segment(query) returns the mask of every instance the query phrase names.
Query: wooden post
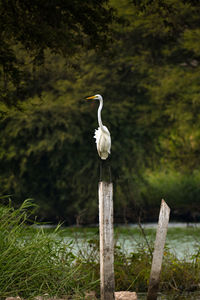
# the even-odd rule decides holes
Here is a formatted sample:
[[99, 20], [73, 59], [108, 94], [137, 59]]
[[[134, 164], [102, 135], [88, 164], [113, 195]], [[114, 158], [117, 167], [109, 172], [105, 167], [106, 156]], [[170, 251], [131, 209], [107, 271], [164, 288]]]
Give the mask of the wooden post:
[[156, 300], [159, 286], [160, 273], [161, 271], [163, 254], [167, 231], [168, 223], [169, 221], [170, 209], [164, 200], [162, 200], [161, 205], [159, 217], [158, 227], [157, 230], [155, 243], [153, 257], [151, 269], [149, 285], [147, 297], [147, 300]]
[[114, 274], [114, 250], [113, 227], [113, 187], [112, 183], [100, 182], [99, 185], [99, 214], [100, 248], [100, 280], [101, 300], [115, 300], [114, 293], [115, 289]]

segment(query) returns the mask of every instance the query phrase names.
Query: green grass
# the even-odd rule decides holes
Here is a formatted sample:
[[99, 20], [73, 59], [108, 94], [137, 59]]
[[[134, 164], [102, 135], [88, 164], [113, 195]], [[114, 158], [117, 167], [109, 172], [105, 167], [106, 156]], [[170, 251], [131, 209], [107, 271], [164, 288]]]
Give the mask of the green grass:
[[84, 270], [84, 261], [78, 261], [72, 252], [72, 244], [62, 243], [54, 237], [59, 228], [56, 228], [53, 233], [48, 233], [41, 229], [36, 229], [27, 224], [29, 217], [29, 212], [32, 207], [30, 200], [26, 200], [19, 209], [15, 210], [11, 207], [0, 206], [0, 294], [0, 298], [11, 296], [18, 296], [29, 298], [39, 295], [47, 294], [52, 295], [82, 295], [85, 290], [93, 289], [98, 283], [91, 279], [93, 275], [91, 267], [88, 266], [87, 272]]
[[[84, 299], [84, 293], [93, 290], [99, 297], [99, 249], [98, 228], [92, 228], [88, 229], [80, 228], [73, 228], [63, 229], [60, 227], [53, 229], [43, 229], [30, 225], [30, 215], [34, 206], [30, 200], [26, 200], [21, 207], [15, 210], [10, 205], [6, 206], [0, 205], [0, 298], [2, 299], [8, 296], [19, 296], [26, 299], [30, 299], [36, 296], [47, 294], [50, 296], [64, 297], [70, 297], [67, 299]], [[139, 292], [147, 292], [151, 263], [151, 254], [148, 246], [139, 229], [116, 228], [115, 233], [115, 238], [118, 239], [121, 234], [126, 238], [133, 237], [137, 233], [140, 239], [129, 253], [125, 253], [124, 249], [118, 245], [115, 248], [115, 278], [116, 290], [131, 290]], [[166, 292], [179, 292], [199, 289], [200, 259], [200, 247], [197, 247], [196, 252], [191, 256], [189, 261], [185, 259], [180, 260], [174, 255], [173, 255], [166, 246], [161, 277], [160, 290]], [[149, 240], [150, 248], [153, 248], [153, 242], [155, 235], [155, 230], [144, 230]], [[79, 247], [75, 254], [74, 249], [79, 238], [83, 238], [84, 247]], [[176, 235], [180, 235], [179, 229], [169, 229], [169, 234]], [[194, 233], [194, 229], [188, 228], [190, 234]], [[68, 234], [68, 242], [63, 238]]]

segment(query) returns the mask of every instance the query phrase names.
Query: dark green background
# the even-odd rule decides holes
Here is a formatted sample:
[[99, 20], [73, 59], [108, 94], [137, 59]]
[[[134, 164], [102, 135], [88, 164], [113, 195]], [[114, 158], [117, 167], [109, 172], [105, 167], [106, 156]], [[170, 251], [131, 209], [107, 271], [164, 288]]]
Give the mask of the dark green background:
[[104, 98], [104, 106], [102, 114], [103, 123], [110, 129], [112, 141], [112, 151], [111, 160], [114, 190], [115, 222], [153, 221], [157, 220], [160, 202], [163, 197], [172, 209], [171, 220], [200, 221], [200, 84], [200, 1], [169, 0], [113, 1], [87, 1], [87, 5], [82, 8], [82, 1], [73, 1], [73, 5], [67, 6], [66, 1], [53, 1], [47, 6], [47, 1], [34, 1], [34, 5], [29, 6], [25, 1], [10, 2], [0, 1], [1, 14], [0, 71], [1, 80], [0, 89], [1, 96], [0, 113], [0, 179], [1, 195], [10, 194], [14, 204], [21, 203], [26, 197], [32, 197], [39, 206], [37, 214], [40, 219], [56, 222], [61, 219], [68, 224], [81, 223], [79, 224], [94, 223], [98, 221], [98, 201], [97, 192], [99, 176], [99, 161], [93, 136], [97, 123], [97, 114], [98, 103], [84, 100], [85, 96], [101, 93]]

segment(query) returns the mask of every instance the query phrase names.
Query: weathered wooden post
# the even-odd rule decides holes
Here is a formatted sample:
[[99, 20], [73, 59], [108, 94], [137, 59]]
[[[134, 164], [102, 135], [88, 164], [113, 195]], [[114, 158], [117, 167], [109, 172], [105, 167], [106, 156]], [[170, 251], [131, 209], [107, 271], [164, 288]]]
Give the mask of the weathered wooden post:
[[166, 237], [168, 225], [170, 212], [170, 209], [164, 200], [162, 200], [161, 203], [158, 225], [156, 236], [152, 263], [150, 277], [148, 292], [147, 296], [147, 300], [156, 300], [159, 286], [159, 282], [163, 256], [164, 248]]
[[115, 298], [114, 293], [115, 289], [114, 272], [114, 250], [113, 227], [113, 187], [112, 183], [105, 182], [101, 181], [99, 184], [99, 220], [100, 242], [100, 280], [101, 300], [114, 300]]

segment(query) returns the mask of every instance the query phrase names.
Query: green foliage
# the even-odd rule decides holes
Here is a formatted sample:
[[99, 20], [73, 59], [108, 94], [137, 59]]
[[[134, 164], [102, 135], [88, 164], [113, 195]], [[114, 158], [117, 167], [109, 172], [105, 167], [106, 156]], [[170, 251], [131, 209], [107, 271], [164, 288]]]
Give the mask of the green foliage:
[[125, 255], [122, 250], [118, 247], [116, 248], [115, 259], [115, 280], [116, 290], [130, 290], [139, 292], [146, 291], [148, 284], [148, 280], [150, 275], [151, 261], [151, 257], [148, 250], [143, 244], [143, 247], [139, 246], [134, 252], [129, 255]]
[[[52, 217], [55, 221], [57, 215], [59, 219], [67, 216], [67, 222], [75, 222], [75, 215], [88, 207], [84, 205], [86, 198], [92, 199], [95, 192], [92, 186], [97, 179], [96, 170], [99, 162], [95, 160], [96, 153], [94, 144], [91, 150], [88, 146], [91, 142], [93, 132], [87, 128], [87, 124], [90, 120], [83, 110], [82, 114], [84, 118], [80, 118], [80, 111], [66, 104], [58, 104], [51, 102], [52, 103], [35, 104], [34, 111], [31, 104], [27, 105], [26, 110], [21, 112], [13, 110], [11, 115], [2, 122], [2, 134], [6, 134], [6, 138], [2, 138], [2, 145], [7, 151], [1, 152], [1, 167], [5, 175], [1, 177], [2, 183], [5, 189], [3, 192], [7, 190], [18, 195], [23, 196], [27, 194], [35, 198], [42, 208], [39, 213], [41, 217]], [[87, 186], [87, 179], [88, 169], [93, 171], [93, 181]], [[93, 208], [88, 206], [89, 214], [93, 212]], [[84, 137], [81, 133], [82, 128], [86, 129]], [[4, 163], [5, 160], [9, 163], [6, 167]], [[80, 186], [81, 178], [85, 178]], [[12, 142], [16, 143], [13, 149]], [[11, 168], [13, 172], [11, 176], [10, 172]], [[40, 187], [37, 186], [40, 181]], [[16, 122], [19, 124], [15, 127]], [[91, 195], [89, 191], [93, 191]], [[89, 160], [89, 157], [94, 158]]]
[[[0, 205], [0, 249], [1, 253], [0, 260], [0, 297], [3, 298], [10, 296], [18, 296], [28, 299], [47, 294], [51, 297], [55, 296], [60, 297], [68, 297], [71, 299], [84, 299], [84, 294], [89, 291], [95, 291], [99, 296], [99, 244], [97, 236], [97, 229], [90, 231], [90, 238], [86, 235], [75, 254], [75, 248], [77, 249], [75, 242], [69, 242], [63, 241], [63, 237], [66, 237], [66, 233], [59, 226], [55, 229], [45, 229], [30, 225], [30, 217], [34, 212], [34, 206], [31, 200], [27, 200], [17, 209], [13, 209], [11, 205]], [[143, 292], [147, 290], [148, 283], [151, 264], [151, 254], [146, 244], [142, 242], [134, 247], [132, 252], [128, 254], [124, 252], [120, 246], [115, 246], [115, 276], [116, 290], [133, 290], [139, 292]], [[192, 257], [187, 257], [187, 260], [178, 260], [175, 256], [170, 253], [169, 249], [165, 249], [163, 265], [161, 276], [160, 290], [164, 292], [171, 291], [181, 292], [187, 290], [193, 290], [198, 289], [200, 265], [200, 253], [199, 246]], [[84, 229], [70, 228], [72, 233], [71, 237], [74, 241], [77, 233]]]
[[[186, 199], [190, 199], [188, 206], [196, 208], [199, 201], [196, 175], [199, 171], [199, 150], [200, 146], [199, 119], [200, 104], [199, 97], [199, 15], [200, 6], [198, 1], [169, 0], [155, 1], [126, 1], [122, 3], [113, 0], [108, 4], [118, 12], [118, 19], [112, 23], [113, 40], [112, 44], [103, 55], [92, 50], [82, 51], [75, 41], [70, 49], [75, 53], [66, 60], [60, 55], [52, 55], [50, 46], [46, 47], [48, 38], [53, 42], [56, 37], [56, 31], [46, 36], [45, 32], [37, 32], [35, 19], [38, 7], [33, 6], [33, 27], [36, 37], [36, 43], [31, 46], [49, 48], [45, 53], [45, 64], [41, 66], [33, 66], [18, 44], [15, 48], [17, 59], [21, 61], [25, 74], [18, 99], [27, 99], [26, 103], [19, 105], [18, 109], [1, 106], [0, 135], [1, 140], [0, 153], [0, 181], [2, 194], [13, 193], [17, 199], [33, 196], [40, 205], [40, 218], [65, 219], [67, 223], [97, 221], [97, 186], [99, 167], [93, 136], [94, 130], [97, 126], [96, 115], [97, 105], [83, 100], [84, 96], [99, 93], [104, 96], [103, 121], [111, 131], [112, 143], [112, 170], [115, 189], [115, 213], [116, 221], [135, 221], [149, 205], [159, 208], [161, 194], [174, 208], [176, 204], [187, 205]], [[95, 24], [97, 16], [82, 15], [80, 19], [90, 26], [90, 21], [100, 30], [103, 17]], [[50, 28], [48, 23], [54, 1], [45, 14], [47, 18], [43, 27], [49, 33]], [[7, 86], [11, 101], [15, 98], [14, 86]], [[57, 34], [61, 44], [57, 52], [61, 53], [68, 45], [62, 45], [63, 39]], [[8, 61], [15, 62], [15, 57], [8, 51]], [[96, 9], [98, 5], [89, 2], [87, 8]], [[179, 184], [179, 177], [189, 179], [183, 184]], [[98, 4], [102, 7], [97, 13], [102, 13], [105, 2]], [[112, 12], [108, 8], [105, 18]], [[93, 35], [97, 32], [90, 27]], [[104, 22], [107, 30], [109, 22]], [[44, 42], [40, 34], [45, 34]], [[160, 183], [160, 174], [164, 184]], [[54, 19], [59, 13], [60, 5]], [[73, 25], [77, 29], [75, 19]], [[175, 187], [167, 189], [168, 185]], [[27, 14], [31, 13], [27, 7]]]
[[199, 261], [198, 263], [199, 258], [199, 254], [195, 255], [195, 259], [191, 262], [184, 261], [180, 261], [173, 255], [169, 252], [167, 250], [164, 254], [164, 260], [161, 277], [162, 284], [162, 288], [163, 290], [168, 289], [172, 289], [182, 291], [193, 291], [197, 289], [198, 289], [198, 279], [197, 281], [199, 270]]
[[88, 267], [88, 273], [85, 272], [82, 263], [78, 261], [72, 252], [72, 244], [68, 243], [61, 243], [60, 240], [55, 238], [56, 232], [60, 229], [57, 227], [53, 233], [48, 233], [41, 229], [37, 229], [27, 225], [28, 217], [34, 207], [30, 200], [26, 200], [19, 209], [15, 210], [10, 206], [0, 206], [0, 249], [1, 253], [0, 262], [0, 297], [3, 298], [7, 296], [20, 296], [27, 299], [35, 296], [47, 294], [55, 296], [68, 295], [82, 295], [83, 291], [93, 288], [97, 283], [92, 280], [92, 269]]
[[[78, 54], [82, 49], [92, 49], [101, 50], [105, 49], [111, 38], [110, 30], [109, 28], [114, 18], [114, 10], [108, 5], [107, 0], [94, 1], [90, 0], [86, 3], [78, 0], [68, 3], [64, 1], [52, 1], [48, 3], [45, 1], [36, 1], [32, 3], [22, 0], [14, 2], [0, 0], [0, 23], [1, 31], [0, 54], [0, 76], [2, 83], [0, 86], [0, 91], [3, 97], [0, 99], [9, 104], [14, 104], [18, 99], [23, 97], [23, 93], [20, 92], [26, 74], [24, 71], [25, 63], [17, 56], [21, 48], [31, 60], [30, 65], [34, 68], [38, 65], [44, 64], [46, 54], [45, 51], [50, 50], [53, 54], [58, 53], [63, 55], [67, 59], [74, 54]], [[13, 87], [14, 93], [9, 90], [8, 85]]]
[[[167, 170], [169, 171], [146, 172], [145, 176], [146, 180], [146, 185], [142, 189], [143, 196], [148, 209], [153, 211], [156, 207], [158, 208], [160, 204], [160, 199], [164, 198], [172, 210], [171, 214], [171, 218], [178, 219], [192, 220], [194, 222], [198, 222], [199, 218], [199, 191], [200, 193], [199, 178], [200, 174], [197, 170], [192, 173], [182, 173], [177, 171], [171, 170]], [[188, 210], [188, 204], [190, 208]]]
[[[144, 240], [142, 242], [135, 245], [131, 253], [126, 253], [121, 246], [115, 245], [114, 254], [115, 285], [115, 290], [117, 291], [126, 290], [140, 292], [146, 292], [148, 288], [152, 257], [148, 246]], [[161, 292], [166, 293], [175, 292], [176, 294], [186, 291], [192, 291], [199, 290], [198, 281], [199, 283], [199, 271], [200, 267], [199, 260], [199, 247], [196, 249], [195, 254], [191, 257], [188, 256], [180, 260], [170, 252], [170, 251], [166, 246], [164, 254], [159, 288]], [[80, 259], [84, 264], [85, 269], [90, 268], [92, 264], [95, 277], [93, 278], [99, 277], [99, 245], [96, 235], [94, 238], [89, 240], [85, 238], [85, 244], [89, 243], [84, 253], [81, 248], [78, 254]], [[99, 294], [99, 290], [95, 288], [97, 295]], [[128, 233], [133, 237], [133, 231]], [[153, 245], [151, 242], [150, 246], [153, 250]]]

